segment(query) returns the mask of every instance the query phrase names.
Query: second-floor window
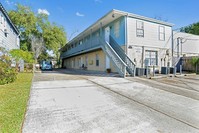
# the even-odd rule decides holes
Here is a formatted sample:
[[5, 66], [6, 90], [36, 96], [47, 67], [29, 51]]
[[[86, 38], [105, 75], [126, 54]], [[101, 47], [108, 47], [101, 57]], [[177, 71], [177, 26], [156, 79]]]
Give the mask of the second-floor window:
[[137, 21], [136, 24], [136, 33], [137, 37], [144, 37], [144, 22], [140, 21]]
[[4, 17], [4, 26], [6, 29], [7, 24], [6, 26], [6, 19]]
[[164, 41], [165, 39], [165, 27], [163, 26], [159, 26], [159, 40]]
[[79, 42], [79, 45], [82, 45], [83, 43], [83, 41], [81, 39]]

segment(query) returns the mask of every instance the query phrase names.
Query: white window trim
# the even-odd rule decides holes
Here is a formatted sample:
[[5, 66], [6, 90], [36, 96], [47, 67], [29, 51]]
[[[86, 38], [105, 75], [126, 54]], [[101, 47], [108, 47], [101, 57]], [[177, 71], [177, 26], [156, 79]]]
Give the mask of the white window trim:
[[[161, 41], [165, 41], [165, 26], [160, 25], [159, 28], [159, 40]], [[163, 32], [160, 31], [160, 28], [163, 28]], [[161, 39], [161, 35], [163, 35], [163, 39]]]
[[[144, 39], [144, 22], [139, 20], [136, 20], [136, 37], [143, 37]], [[143, 31], [143, 35], [138, 35], [138, 31], [141, 30]], [[142, 28], [138, 28], [138, 23], [142, 23]]]
[[[150, 61], [149, 66], [159, 66], [158, 65], [158, 51], [152, 50], [146, 50], [145, 53], [148, 52], [150, 53], [150, 57], [149, 58], [150, 60], [149, 63]], [[155, 64], [152, 65], [151, 63], [151, 59], [155, 59], [153, 58], [151, 58], [151, 53], [154, 52], [155, 52], [156, 56], [155, 54], [156, 64], [154, 65]], [[146, 57], [146, 53], [145, 56], [145, 61], [147, 58]], [[147, 66], [146, 63], [145, 66]]]

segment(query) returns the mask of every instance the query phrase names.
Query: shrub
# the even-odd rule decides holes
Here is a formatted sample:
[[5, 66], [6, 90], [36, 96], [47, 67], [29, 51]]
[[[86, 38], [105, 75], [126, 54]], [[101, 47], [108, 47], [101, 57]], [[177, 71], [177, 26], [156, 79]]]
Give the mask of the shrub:
[[13, 82], [16, 80], [17, 73], [16, 73], [14, 68], [11, 67], [11, 60], [8, 54], [5, 49], [4, 49], [0, 47], [0, 85], [2, 85]]

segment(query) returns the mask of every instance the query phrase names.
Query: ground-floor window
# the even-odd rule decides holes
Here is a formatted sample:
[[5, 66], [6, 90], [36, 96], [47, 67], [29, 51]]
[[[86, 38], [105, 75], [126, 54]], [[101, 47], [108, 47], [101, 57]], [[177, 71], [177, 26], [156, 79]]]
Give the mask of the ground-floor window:
[[96, 66], [99, 66], [99, 56], [100, 55], [96, 54]]
[[145, 66], [157, 66], [158, 63], [157, 58], [157, 51], [146, 50], [145, 53]]

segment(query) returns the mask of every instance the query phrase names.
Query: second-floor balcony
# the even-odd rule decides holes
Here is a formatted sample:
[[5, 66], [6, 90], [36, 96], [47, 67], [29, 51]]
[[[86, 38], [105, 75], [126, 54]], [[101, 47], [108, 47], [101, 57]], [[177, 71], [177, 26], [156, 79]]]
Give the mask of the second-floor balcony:
[[75, 55], [83, 53], [88, 51], [93, 50], [100, 48], [100, 44], [99, 37], [95, 37], [88, 39], [88, 40], [81, 43], [82, 44], [78, 44], [75, 46], [74, 44], [73, 46], [70, 44], [66, 45], [66, 49], [64, 52], [64, 49], [61, 55], [61, 58], [65, 58]]

